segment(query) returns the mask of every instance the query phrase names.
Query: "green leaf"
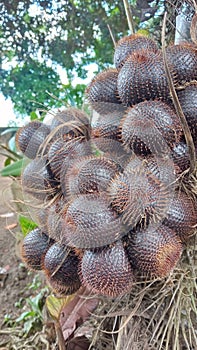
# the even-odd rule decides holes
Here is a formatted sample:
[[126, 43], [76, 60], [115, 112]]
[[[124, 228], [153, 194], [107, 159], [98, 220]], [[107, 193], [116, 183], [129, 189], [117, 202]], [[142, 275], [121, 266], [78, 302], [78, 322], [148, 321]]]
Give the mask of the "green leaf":
[[1, 170], [0, 173], [1, 176], [21, 176], [22, 171], [24, 166], [24, 159], [21, 159], [13, 163], [8, 165]]
[[32, 319], [27, 320], [24, 324], [24, 327], [23, 327], [25, 335], [27, 336], [31, 329], [34, 327], [35, 320], [34, 318]]
[[22, 313], [16, 320], [17, 323], [21, 322], [22, 321], [23, 321], [29, 317], [34, 317], [35, 315], [34, 311], [26, 311]]
[[27, 301], [29, 305], [30, 305], [32, 309], [35, 313], [36, 314], [41, 318], [42, 318], [42, 311], [41, 313], [42, 307], [42, 303], [43, 299], [46, 289], [42, 289], [39, 294], [38, 294], [34, 297], [28, 298]]
[[9, 158], [7, 158], [4, 163], [4, 165], [5, 167], [9, 165], [11, 163], [11, 159]]
[[59, 320], [59, 318], [62, 308], [67, 305], [70, 301], [74, 299], [75, 295], [76, 294], [73, 294], [66, 297], [58, 298], [52, 295], [48, 296], [46, 299], [46, 306], [49, 312], [53, 319], [58, 320]]
[[35, 113], [34, 111], [30, 113], [30, 119], [31, 121], [39, 119], [39, 117], [36, 112]]
[[37, 227], [37, 224], [31, 220], [23, 216], [19, 216], [19, 222], [21, 229], [22, 232], [25, 237], [30, 231], [31, 231]]
[[139, 29], [136, 34], [140, 34], [148, 37], [150, 34], [148, 30], [143, 28], [141, 29]]

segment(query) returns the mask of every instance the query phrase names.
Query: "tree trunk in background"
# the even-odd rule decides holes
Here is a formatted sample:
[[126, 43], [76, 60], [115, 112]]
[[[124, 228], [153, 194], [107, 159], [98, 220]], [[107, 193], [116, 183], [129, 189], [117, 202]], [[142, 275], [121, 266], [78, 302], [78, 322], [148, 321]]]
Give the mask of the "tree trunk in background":
[[176, 17], [176, 25], [175, 38], [174, 42], [175, 44], [179, 44], [181, 42], [187, 42], [191, 41], [191, 37], [190, 32], [191, 22], [194, 12], [192, 8], [188, 3], [184, 2], [180, 9], [179, 13]]
[[185, 0], [187, 1], [179, 0], [174, 1], [170, 0], [165, 0], [164, 4], [165, 8], [165, 10], [167, 13], [167, 31], [166, 40], [168, 44], [171, 43], [175, 43], [177, 44], [184, 41], [187, 42], [191, 40], [190, 31], [191, 21], [194, 14], [194, 5], [192, 0]]

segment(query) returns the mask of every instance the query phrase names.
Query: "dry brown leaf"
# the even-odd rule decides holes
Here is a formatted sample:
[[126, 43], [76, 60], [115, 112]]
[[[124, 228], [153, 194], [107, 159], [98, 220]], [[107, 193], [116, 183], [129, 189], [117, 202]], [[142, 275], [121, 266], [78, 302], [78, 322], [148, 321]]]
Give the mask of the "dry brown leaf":
[[80, 337], [73, 338], [71, 341], [70, 340], [67, 346], [67, 350], [88, 350], [90, 345], [90, 343], [88, 339], [84, 336]]
[[5, 228], [6, 230], [10, 230], [16, 227], [17, 227], [18, 224], [17, 223], [13, 223], [14, 224], [7, 225]]
[[90, 317], [91, 313], [97, 307], [98, 303], [98, 298], [91, 295], [89, 291], [88, 290], [84, 288], [84, 289], [79, 291], [71, 301], [64, 307], [62, 309], [59, 322], [61, 327], [64, 338], [66, 340], [73, 335], [74, 331], [85, 321]]

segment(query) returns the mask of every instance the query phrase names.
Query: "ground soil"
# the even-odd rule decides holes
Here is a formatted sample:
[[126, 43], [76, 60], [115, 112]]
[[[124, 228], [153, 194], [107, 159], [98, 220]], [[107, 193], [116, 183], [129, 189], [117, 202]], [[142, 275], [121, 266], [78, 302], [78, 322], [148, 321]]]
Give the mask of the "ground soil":
[[[32, 294], [32, 290], [28, 288], [32, 281], [35, 273], [30, 273], [21, 262], [20, 255], [20, 238], [21, 240], [20, 228], [17, 222], [17, 209], [13, 199], [12, 186], [13, 179], [6, 177], [0, 177], [0, 270], [0, 337], [0, 349], [9, 349], [8, 345], [10, 336], [9, 331], [8, 333], [4, 332], [8, 325], [5, 321], [7, 319], [14, 320], [23, 312], [22, 307], [25, 303], [25, 299]], [[4, 160], [2, 156], [0, 159], [0, 169], [2, 168]], [[18, 305], [20, 302], [20, 308]]]

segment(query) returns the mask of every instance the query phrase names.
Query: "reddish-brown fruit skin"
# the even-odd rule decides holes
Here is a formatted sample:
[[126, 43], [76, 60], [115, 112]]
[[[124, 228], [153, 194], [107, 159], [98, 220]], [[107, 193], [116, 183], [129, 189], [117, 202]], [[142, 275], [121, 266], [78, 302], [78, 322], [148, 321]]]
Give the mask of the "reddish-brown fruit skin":
[[131, 265], [141, 272], [150, 274], [155, 277], [159, 277], [161, 278], [167, 276], [174, 268], [178, 262], [181, 256], [182, 252], [182, 244], [180, 238], [176, 235], [174, 231], [167, 227], [162, 225], [156, 229], [150, 228], [145, 231], [140, 231], [135, 233], [131, 233], [125, 248]]
[[[105, 115], [105, 103], [106, 105], [106, 111], [108, 114], [113, 107], [113, 104], [120, 104], [121, 102], [118, 96], [117, 87], [117, 83], [118, 71], [114, 68], [110, 68], [96, 75], [96, 76], [91, 82], [86, 90], [86, 94], [89, 102], [93, 108], [95, 110], [99, 113], [104, 113]], [[110, 104], [110, 110], [107, 105], [107, 104]]]
[[93, 139], [92, 138], [93, 143], [98, 151], [104, 153], [105, 157], [106, 157], [115, 161], [123, 168], [124, 168], [129, 161], [130, 158], [132, 153], [133, 153], [130, 149], [125, 151], [125, 146], [124, 148], [123, 143], [117, 142], [116, 140], [108, 138], [102, 137], [97, 137]]
[[[197, 151], [197, 82], [194, 84], [190, 84], [186, 86], [184, 87], [186, 88], [177, 91], [179, 101], [183, 110], [183, 112], [187, 120], [193, 139], [194, 144]], [[197, 72], [197, 68], [196, 66], [196, 70]]]
[[72, 107], [71, 107], [57, 113], [53, 118], [51, 124], [51, 137], [53, 141], [57, 139], [62, 138], [65, 142], [79, 136], [84, 137], [89, 140], [90, 134], [90, 122], [88, 116], [82, 111], [76, 108]]
[[121, 142], [120, 123], [125, 114], [125, 109], [122, 110], [124, 111], [115, 111], [111, 113], [109, 113], [105, 115], [101, 114], [96, 121], [92, 127], [92, 138], [99, 138], [97, 137], [107, 138], [115, 140], [119, 142]]
[[91, 156], [93, 157], [85, 157], [75, 161], [75, 163], [69, 169], [65, 178], [65, 186], [70, 199], [78, 194], [98, 193], [106, 191], [107, 187], [109, 183], [122, 168], [115, 162], [105, 157], [97, 157]]
[[187, 143], [181, 142], [177, 144], [176, 144], [172, 150], [171, 155], [173, 162], [174, 160], [175, 165], [176, 173], [179, 174], [188, 169], [190, 165], [188, 149], [188, 148], [186, 144]]
[[62, 221], [66, 213], [68, 205], [63, 198], [58, 198], [48, 207], [47, 214], [46, 223], [47, 227], [48, 235], [52, 238], [57, 242], [61, 243], [63, 235], [62, 230]]
[[24, 153], [27, 157], [31, 159], [35, 159], [40, 150], [41, 153], [41, 147], [43, 144], [47, 136], [49, 135], [50, 131], [50, 127], [38, 121], [33, 121], [18, 130], [16, 134], [16, 144], [19, 150]]
[[52, 240], [44, 233], [38, 228], [34, 229], [34, 230], [27, 234], [22, 244], [21, 249], [21, 255], [22, 259], [30, 270], [41, 270], [42, 268], [42, 263], [47, 252], [47, 251], [54, 242], [53, 240]]
[[62, 139], [55, 140], [51, 145], [49, 149], [48, 155], [49, 163], [50, 168], [55, 178], [55, 179], [60, 180], [61, 176], [62, 173], [64, 177], [69, 167], [71, 163], [73, 163], [75, 159], [85, 156], [91, 155], [92, 152], [91, 149], [90, 143], [82, 138], [79, 137], [66, 142]]
[[172, 45], [166, 48], [166, 51], [167, 61], [173, 80], [174, 83], [176, 87], [183, 85], [187, 82], [190, 82], [196, 80], [197, 82], [197, 49], [195, 46], [188, 44], [181, 44], [177, 45]]
[[139, 225], [146, 228], [149, 223], [158, 223], [162, 221], [165, 216], [169, 201], [171, 197], [168, 187], [148, 169], [144, 166], [142, 161], [139, 165], [130, 163], [130, 167], [125, 168], [124, 172], [116, 177], [111, 183], [108, 190], [109, 196], [111, 200], [111, 207], [121, 215], [121, 219], [124, 224], [128, 225], [128, 230], [129, 230]]
[[143, 49], [147, 49], [154, 52], [157, 52], [158, 50], [156, 43], [151, 39], [145, 36], [137, 34], [134, 34], [121, 38], [116, 45], [114, 55], [114, 63], [117, 69], [121, 67], [124, 63], [128, 57], [130, 55], [134, 52]]
[[96, 293], [109, 296], [114, 297], [125, 294], [131, 290], [133, 283], [134, 279], [132, 270], [129, 262], [124, 250], [122, 243], [118, 241], [111, 247], [103, 247], [102, 249], [95, 251], [85, 251], [81, 264], [81, 272], [82, 284], [84, 284], [91, 290]]
[[168, 154], [170, 151], [169, 147], [171, 148], [178, 142], [179, 142], [183, 132], [180, 123], [178, 116], [175, 113], [166, 103], [159, 101], [145, 101], [127, 109], [126, 116], [122, 119], [121, 126], [121, 134], [122, 140], [126, 147], [131, 149], [138, 155], [142, 155], [146, 156], [152, 153], [155, 155]]
[[63, 295], [67, 295], [71, 294], [75, 292], [80, 288], [81, 284], [78, 273], [79, 259], [73, 251], [63, 245], [56, 243], [51, 246], [51, 247], [47, 252], [43, 264], [43, 269], [47, 278], [49, 283], [56, 293]]
[[165, 217], [164, 224], [175, 231], [179, 236], [183, 242], [187, 241], [191, 235], [193, 235], [196, 229], [197, 221], [197, 202], [195, 202], [187, 195], [183, 192], [179, 191], [174, 193], [174, 196], [170, 206], [167, 212], [166, 219]]
[[140, 102], [147, 100], [161, 99], [162, 100], [169, 100], [170, 96], [169, 93], [169, 89], [167, 79], [164, 68], [162, 56], [160, 53], [156, 53], [146, 50], [142, 50], [133, 53], [128, 57], [120, 71], [118, 75], [117, 85], [118, 89], [118, 93], [122, 102], [126, 106], [131, 106]]
[[75, 248], [85, 249], [89, 249], [103, 246], [111, 243], [123, 236], [125, 234], [123, 225], [122, 225], [120, 220], [110, 207], [106, 197], [102, 194], [88, 194], [84, 195], [79, 195], [73, 200], [69, 206], [66, 214], [64, 220], [62, 220], [62, 230], [65, 244]]
[[22, 184], [23, 190], [25, 194], [28, 194], [40, 200], [44, 200], [49, 198], [55, 194], [56, 193], [55, 184], [56, 184], [54, 180], [52, 179], [46, 163], [46, 158], [36, 158], [29, 163], [24, 170], [23, 174], [22, 175]]

